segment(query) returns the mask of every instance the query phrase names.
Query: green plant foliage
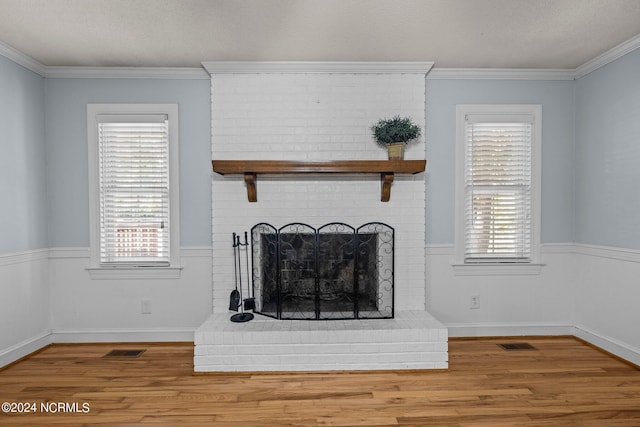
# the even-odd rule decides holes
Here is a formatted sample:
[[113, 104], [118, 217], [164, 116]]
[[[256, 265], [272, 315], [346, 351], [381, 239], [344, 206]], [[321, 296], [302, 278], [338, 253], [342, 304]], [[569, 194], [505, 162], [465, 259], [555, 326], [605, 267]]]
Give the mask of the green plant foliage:
[[391, 118], [381, 119], [370, 128], [377, 143], [384, 146], [389, 144], [401, 142], [406, 144], [418, 138], [421, 134], [421, 129], [408, 117], [395, 116]]

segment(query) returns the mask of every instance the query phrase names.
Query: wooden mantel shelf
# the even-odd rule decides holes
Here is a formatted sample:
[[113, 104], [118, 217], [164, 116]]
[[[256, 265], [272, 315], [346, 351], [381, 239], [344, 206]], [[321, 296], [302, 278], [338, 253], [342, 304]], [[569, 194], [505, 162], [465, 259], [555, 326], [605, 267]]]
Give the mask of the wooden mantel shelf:
[[385, 202], [389, 201], [392, 182], [396, 173], [403, 174], [416, 174], [424, 171], [426, 166], [426, 160], [349, 160], [327, 161], [290, 161], [268, 160], [212, 160], [213, 171], [222, 175], [233, 174], [243, 174], [247, 189], [248, 198], [250, 202], [257, 202], [257, 192], [256, 183], [258, 174], [380, 174], [381, 184], [381, 201]]

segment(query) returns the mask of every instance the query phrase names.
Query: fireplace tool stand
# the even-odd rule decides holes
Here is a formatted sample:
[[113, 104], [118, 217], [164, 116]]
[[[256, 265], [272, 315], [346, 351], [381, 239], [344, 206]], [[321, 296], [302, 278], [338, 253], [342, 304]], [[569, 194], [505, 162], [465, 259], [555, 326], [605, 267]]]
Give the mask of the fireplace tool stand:
[[240, 294], [238, 290], [238, 271], [236, 259], [237, 259], [236, 250], [237, 246], [236, 245], [236, 235], [234, 232], [232, 238], [232, 242], [234, 253], [234, 273], [235, 289], [231, 292], [230, 296], [229, 309], [231, 311], [237, 311], [240, 304]]
[[[247, 275], [247, 285], [249, 290], [250, 285], [249, 278], [248, 255], [248, 244], [247, 232], [245, 232], [244, 239], [244, 243], [240, 243], [240, 238], [234, 231], [233, 236], [234, 262], [236, 285], [236, 289], [239, 289], [239, 304], [241, 312], [231, 316], [230, 320], [233, 322], [238, 323], [248, 322], [254, 318], [254, 313], [245, 313], [245, 308], [250, 309], [255, 307], [254, 299], [252, 298], [243, 299], [242, 292], [242, 277], [241, 248], [243, 248], [245, 252]], [[237, 311], [237, 306], [234, 310]], [[241, 303], [242, 300], [244, 304]]]

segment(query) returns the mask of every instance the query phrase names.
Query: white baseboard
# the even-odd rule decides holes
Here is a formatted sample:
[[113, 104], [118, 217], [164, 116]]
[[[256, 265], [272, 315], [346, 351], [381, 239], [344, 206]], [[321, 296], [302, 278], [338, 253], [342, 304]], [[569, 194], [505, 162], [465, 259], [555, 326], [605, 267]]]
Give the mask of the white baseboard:
[[457, 323], [455, 324], [446, 324], [449, 333], [449, 337], [480, 337], [503, 336], [548, 336], [573, 335], [573, 327], [569, 324], [531, 323], [487, 323], [483, 324], [473, 323]]
[[52, 332], [52, 343], [103, 343], [112, 342], [193, 342], [196, 328], [170, 328], [168, 329], [95, 329], [73, 330], [57, 330]]
[[637, 366], [640, 366], [640, 349], [628, 345], [620, 342], [612, 338], [598, 333], [583, 326], [573, 326], [574, 332], [571, 334], [591, 344], [612, 354], [632, 363]]
[[52, 343], [51, 331], [44, 331], [44, 332], [5, 349], [0, 350], [0, 368], [10, 364]]

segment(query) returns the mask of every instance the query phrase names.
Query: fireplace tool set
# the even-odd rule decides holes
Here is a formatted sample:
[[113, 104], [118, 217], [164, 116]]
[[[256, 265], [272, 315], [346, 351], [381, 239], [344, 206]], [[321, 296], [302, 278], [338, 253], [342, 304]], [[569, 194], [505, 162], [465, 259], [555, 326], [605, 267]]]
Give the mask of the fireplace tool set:
[[[254, 313], [246, 313], [245, 310], [255, 310], [255, 298], [251, 296], [251, 291], [249, 269], [248, 248], [249, 246], [247, 232], [244, 233], [244, 243], [241, 243], [239, 236], [234, 232], [232, 236], [233, 240], [235, 289], [231, 293], [229, 310], [237, 312], [240, 307], [240, 313], [235, 314], [229, 319], [233, 322], [240, 323], [252, 320], [254, 317]], [[246, 269], [247, 297], [243, 299], [243, 289], [242, 252], [244, 252], [245, 263]]]

